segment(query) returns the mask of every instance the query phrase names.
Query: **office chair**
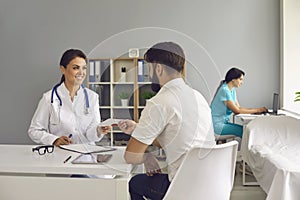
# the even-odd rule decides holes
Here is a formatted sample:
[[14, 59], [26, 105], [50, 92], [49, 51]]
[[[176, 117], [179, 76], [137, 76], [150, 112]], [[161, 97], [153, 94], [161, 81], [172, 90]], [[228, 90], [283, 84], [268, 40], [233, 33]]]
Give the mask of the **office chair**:
[[216, 144], [221, 144], [225, 143], [229, 140], [232, 140], [236, 138], [238, 136], [234, 135], [224, 135], [214, 134], [215, 138]]
[[230, 142], [214, 146], [210, 148], [196, 147], [190, 150], [187, 154], [173, 179], [167, 192], [163, 200], [193, 200], [198, 199], [221, 200], [229, 200], [231, 191], [233, 187], [236, 158], [238, 143], [237, 141], [230, 141]]

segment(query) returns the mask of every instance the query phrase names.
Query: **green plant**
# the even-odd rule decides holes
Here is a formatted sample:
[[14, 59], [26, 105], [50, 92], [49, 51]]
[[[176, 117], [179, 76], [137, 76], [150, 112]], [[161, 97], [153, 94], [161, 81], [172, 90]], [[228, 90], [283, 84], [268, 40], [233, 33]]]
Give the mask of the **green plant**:
[[295, 92], [296, 96], [294, 101], [296, 101], [294, 102], [300, 101], [300, 92]]
[[118, 94], [118, 97], [121, 99], [128, 99], [130, 96], [130, 94], [126, 92], [122, 92]]
[[155, 93], [151, 91], [145, 91], [141, 93], [141, 97], [144, 99], [149, 99], [153, 97], [153, 95], [154, 97], [156, 93]]

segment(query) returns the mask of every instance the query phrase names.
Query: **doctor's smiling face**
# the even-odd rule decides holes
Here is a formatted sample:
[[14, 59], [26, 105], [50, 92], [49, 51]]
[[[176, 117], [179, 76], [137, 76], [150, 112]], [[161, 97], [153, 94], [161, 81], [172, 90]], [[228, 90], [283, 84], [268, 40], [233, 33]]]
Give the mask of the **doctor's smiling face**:
[[86, 76], [87, 68], [87, 64], [85, 59], [80, 57], [76, 57], [70, 61], [65, 67], [63, 66], [61, 66], [61, 70], [65, 78], [65, 84], [67, 88], [72, 87], [78, 87], [78, 89], [83, 82]]

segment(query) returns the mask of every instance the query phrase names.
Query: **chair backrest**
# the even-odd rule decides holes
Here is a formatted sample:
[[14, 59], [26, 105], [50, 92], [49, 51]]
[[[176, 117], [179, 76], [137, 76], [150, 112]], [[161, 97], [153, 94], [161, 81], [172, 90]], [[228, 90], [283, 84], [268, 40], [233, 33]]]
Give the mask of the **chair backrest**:
[[210, 148], [196, 147], [191, 149], [187, 154], [173, 179], [167, 192], [163, 200], [193, 200], [197, 199], [222, 200], [229, 200], [231, 191], [233, 187], [237, 151], [238, 145], [238, 141], [230, 141], [230, 142], [214, 146]]

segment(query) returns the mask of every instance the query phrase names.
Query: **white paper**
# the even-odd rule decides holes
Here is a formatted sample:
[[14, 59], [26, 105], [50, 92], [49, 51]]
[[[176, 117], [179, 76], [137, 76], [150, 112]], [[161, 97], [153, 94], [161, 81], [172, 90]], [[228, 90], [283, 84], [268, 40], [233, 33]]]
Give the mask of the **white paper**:
[[110, 118], [102, 122], [100, 122], [100, 126], [108, 126], [117, 125], [119, 122], [125, 120], [123, 119], [114, 119]]
[[94, 76], [94, 62], [90, 62], [89, 70], [90, 74], [90, 76]]
[[143, 75], [143, 61], [138, 61], [138, 75]]

